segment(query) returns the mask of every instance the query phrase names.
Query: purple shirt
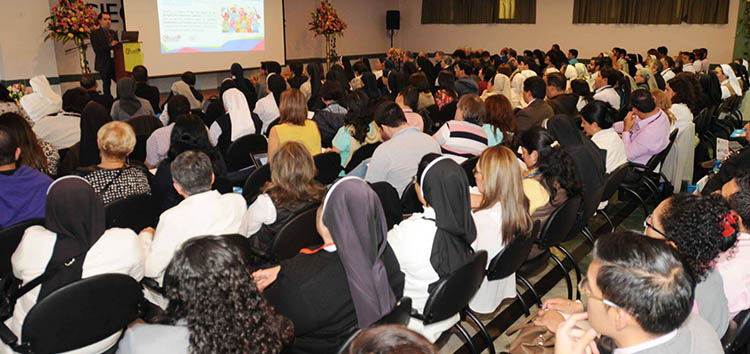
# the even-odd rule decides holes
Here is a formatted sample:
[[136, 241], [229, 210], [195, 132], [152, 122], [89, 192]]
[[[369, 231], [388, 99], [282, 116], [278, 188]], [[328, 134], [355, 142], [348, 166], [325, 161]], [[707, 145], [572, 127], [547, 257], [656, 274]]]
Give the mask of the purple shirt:
[[28, 166], [23, 165], [9, 175], [5, 174], [0, 174], [0, 229], [2, 229], [23, 221], [36, 218], [44, 218], [45, 214], [46, 195], [48, 187], [52, 183], [52, 179], [46, 175]]
[[614, 123], [613, 127], [617, 133], [621, 133], [628, 161], [645, 165], [651, 157], [666, 148], [669, 143], [670, 123], [665, 113], [660, 109], [657, 113], [644, 119], [637, 118], [636, 122], [628, 132], [623, 132], [624, 126], [624, 121]]

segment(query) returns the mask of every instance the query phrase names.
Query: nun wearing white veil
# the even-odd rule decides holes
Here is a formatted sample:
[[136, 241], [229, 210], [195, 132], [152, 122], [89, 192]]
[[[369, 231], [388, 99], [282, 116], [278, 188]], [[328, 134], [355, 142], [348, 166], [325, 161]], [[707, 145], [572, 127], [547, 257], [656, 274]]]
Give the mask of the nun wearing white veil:
[[231, 88], [222, 93], [222, 101], [226, 114], [218, 118], [211, 126], [209, 132], [211, 140], [217, 142], [217, 146], [223, 154], [231, 143], [241, 137], [246, 135], [255, 133], [257, 130], [253, 121], [251, 113], [244, 94], [238, 88]]
[[721, 81], [721, 90], [722, 94], [721, 99], [723, 100], [731, 96], [736, 95], [742, 96], [742, 90], [738, 80], [735, 74], [733, 69], [727, 64], [723, 64], [715, 69], [717, 75]]

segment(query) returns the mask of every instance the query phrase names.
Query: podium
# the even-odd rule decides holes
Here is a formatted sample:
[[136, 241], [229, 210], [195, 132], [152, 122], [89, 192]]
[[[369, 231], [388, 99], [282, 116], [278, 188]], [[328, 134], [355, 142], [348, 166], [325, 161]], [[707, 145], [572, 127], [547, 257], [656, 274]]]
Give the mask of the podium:
[[132, 71], [135, 66], [139, 65], [143, 65], [143, 61], [142, 42], [126, 42], [124, 43], [118, 43], [113, 49], [114, 53], [115, 71], [115, 76], [116, 80], [126, 77], [132, 77]]

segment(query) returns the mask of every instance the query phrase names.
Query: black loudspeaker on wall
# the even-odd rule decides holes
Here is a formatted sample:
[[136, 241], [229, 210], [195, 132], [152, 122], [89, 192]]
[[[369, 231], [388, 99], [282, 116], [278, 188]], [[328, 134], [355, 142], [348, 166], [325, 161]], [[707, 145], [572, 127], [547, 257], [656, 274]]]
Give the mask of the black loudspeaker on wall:
[[390, 10], [392, 11], [387, 11], [386, 20], [387, 31], [388, 30], [396, 30], [400, 29], [400, 11], [394, 10]]

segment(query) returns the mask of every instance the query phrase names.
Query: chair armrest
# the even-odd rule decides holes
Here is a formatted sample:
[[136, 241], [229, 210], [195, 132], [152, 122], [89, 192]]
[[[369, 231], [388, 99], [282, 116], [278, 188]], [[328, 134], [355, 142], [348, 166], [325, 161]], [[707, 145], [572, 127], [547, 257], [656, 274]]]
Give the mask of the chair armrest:
[[424, 316], [417, 311], [417, 310], [412, 308], [410, 313], [410, 317], [412, 317], [418, 319], [422, 321], [424, 321]]
[[647, 171], [648, 169], [648, 167], [642, 164], [633, 162], [628, 162], [628, 166], [631, 167], [633, 167], [642, 171], [643, 172]]

